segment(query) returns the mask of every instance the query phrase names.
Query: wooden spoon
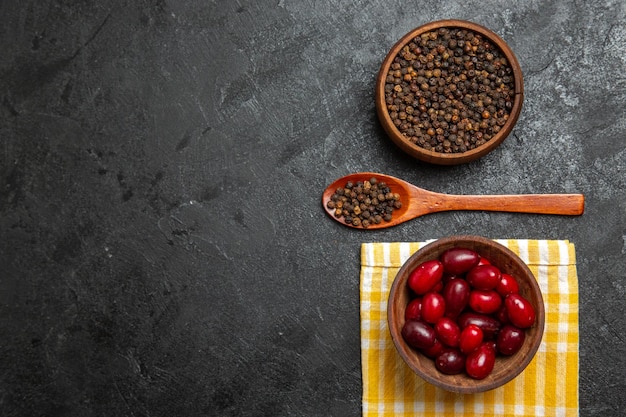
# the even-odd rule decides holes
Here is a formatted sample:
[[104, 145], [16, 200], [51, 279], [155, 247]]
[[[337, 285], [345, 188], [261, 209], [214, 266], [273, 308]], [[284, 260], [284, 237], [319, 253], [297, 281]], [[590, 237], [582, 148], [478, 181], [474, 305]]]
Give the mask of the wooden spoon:
[[384, 221], [378, 224], [371, 223], [367, 229], [380, 229], [394, 226], [423, 215], [442, 211], [463, 210], [474, 210], [508, 212], [562, 215], [581, 215], [584, 210], [584, 196], [580, 194], [536, 194], [514, 195], [453, 195], [433, 192], [420, 188], [400, 179], [384, 174], [369, 172], [360, 172], [341, 177], [327, 187], [322, 196], [322, 203], [325, 210], [330, 217], [349, 227], [363, 228], [344, 223], [343, 218], [337, 218], [333, 210], [326, 205], [338, 187], [343, 189], [348, 181], [355, 182], [370, 180], [373, 176], [380, 182], [385, 182], [392, 192], [399, 194], [402, 207], [393, 211], [392, 220], [388, 222]]

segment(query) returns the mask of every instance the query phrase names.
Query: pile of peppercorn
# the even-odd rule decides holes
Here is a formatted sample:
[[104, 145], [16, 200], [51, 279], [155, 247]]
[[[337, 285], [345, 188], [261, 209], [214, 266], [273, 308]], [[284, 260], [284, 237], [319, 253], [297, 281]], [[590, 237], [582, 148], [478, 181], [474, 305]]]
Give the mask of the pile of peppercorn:
[[385, 182], [380, 182], [374, 177], [367, 181], [347, 182], [343, 188], [337, 188], [331, 197], [327, 204], [328, 208], [334, 210], [335, 217], [342, 218], [345, 223], [358, 227], [366, 228], [373, 224], [379, 224], [384, 221], [388, 222], [391, 221], [393, 211], [402, 207], [399, 194], [392, 192]]
[[391, 65], [385, 79], [385, 99], [390, 118], [399, 131], [413, 143], [427, 150], [444, 153], [462, 153], [485, 144], [499, 132], [509, 117], [515, 95], [515, 89], [512, 68], [500, 49], [480, 34], [463, 28], [442, 28], [418, 35], [400, 50]]

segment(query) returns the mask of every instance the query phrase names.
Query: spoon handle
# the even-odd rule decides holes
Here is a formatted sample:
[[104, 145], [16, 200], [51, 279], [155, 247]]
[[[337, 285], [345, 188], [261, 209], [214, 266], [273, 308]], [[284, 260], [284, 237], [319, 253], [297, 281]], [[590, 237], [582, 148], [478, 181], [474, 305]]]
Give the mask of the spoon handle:
[[533, 194], [511, 195], [456, 195], [438, 194], [438, 198], [434, 198], [431, 204], [434, 204], [433, 211], [463, 210], [474, 210], [508, 212], [543, 214], [568, 215], [581, 215], [584, 210], [584, 196], [580, 194]]

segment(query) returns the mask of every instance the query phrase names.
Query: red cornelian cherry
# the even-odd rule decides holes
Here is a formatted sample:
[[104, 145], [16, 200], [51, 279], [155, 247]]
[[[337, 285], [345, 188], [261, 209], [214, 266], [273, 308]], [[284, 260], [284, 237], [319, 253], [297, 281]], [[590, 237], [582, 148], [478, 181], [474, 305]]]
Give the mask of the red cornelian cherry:
[[507, 296], [506, 295], [519, 292], [519, 285], [514, 277], [506, 273], [502, 273], [500, 281], [496, 287], [496, 291], [503, 297]]
[[458, 349], [450, 348], [444, 348], [440, 354], [436, 357], [435, 362], [435, 367], [441, 372], [445, 374], [451, 375], [458, 374], [464, 371], [465, 367], [466, 358]]
[[469, 284], [475, 289], [490, 290], [496, 288], [501, 279], [501, 272], [495, 265], [481, 265], [473, 268], [468, 272], [466, 278]]
[[441, 341], [445, 345], [449, 347], [457, 347], [459, 344], [460, 334], [461, 332], [459, 327], [455, 321], [450, 318], [446, 317], [441, 317], [435, 324], [434, 328], [437, 339]]
[[529, 301], [519, 294], [509, 294], [505, 299], [505, 304], [510, 322], [517, 327], [524, 329], [533, 325], [535, 321], [536, 315], [535, 311], [532, 305]]
[[443, 266], [441, 262], [437, 260], [430, 260], [422, 263], [414, 270], [411, 273], [408, 280], [408, 286], [417, 294], [421, 295], [431, 290], [441, 279], [443, 275]]
[[431, 347], [435, 342], [435, 336], [434, 331], [431, 326], [424, 322], [419, 320], [408, 320], [404, 325], [401, 332], [404, 339], [409, 345], [417, 349], [422, 349]]
[[405, 321], [412, 320], [419, 320], [421, 317], [421, 308], [422, 302], [421, 298], [416, 298], [411, 300], [407, 306], [405, 310]]
[[485, 379], [491, 372], [495, 364], [496, 351], [491, 343], [484, 343], [475, 350], [467, 355], [465, 370], [469, 376], [475, 379]]
[[483, 333], [481, 329], [477, 326], [473, 324], [469, 324], [460, 334], [459, 343], [459, 347], [462, 353], [468, 354], [479, 347], [483, 341]]
[[443, 297], [441, 294], [434, 292], [428, 292], [422, 299], [422, 320], [428, 323], [433, 324], [437, 322], [440, 318], [444, 316], [445, 310], [445, 302]]
[[477, 289], [470, 292], [468, 303], [471, 309], [478, 313], [487, 314], [491, 314], [497, 312], [502, 303], [502, 299], [498, 293], [494, 290], [483, 290]]
[[456, 317], [464, 310], [468, 303], [470, 294], [470, 287], [465, 279], [459, 278], [461, 279], [454, 279], [447, 283], [443, 290], [442, 294], [444, 298], [446, 307], [445, 314], [448, 317]]
[[475, 252], [469, 249], [463, 248], [452, 248], [445, 251], [440, 257], [442, 263], [444, 268], [444, 272], [450, 274], [464, 274], [477, 265], [480, 260], [480, 256]]
[[509, 356], [518, 352], [521, 348], [525, 340], [525, 331], [512, 325], [505, 325], [500, 331], [496, 340], [496, 346], [499, 353]]

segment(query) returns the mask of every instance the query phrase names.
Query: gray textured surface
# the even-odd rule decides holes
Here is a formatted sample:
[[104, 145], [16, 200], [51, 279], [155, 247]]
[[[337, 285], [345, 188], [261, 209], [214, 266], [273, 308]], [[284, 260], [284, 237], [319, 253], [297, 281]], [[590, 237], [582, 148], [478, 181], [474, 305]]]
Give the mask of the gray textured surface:
[[[576, 244], [580, 285], [580, 416], [618, 416], [626, 407], [625, 287], [626, 275], [626, 8], [624, 1], [467, 1], [456, 3], [429, 1], [157, 1], [27, 1], [0, 2], [0, 412], [5, 416], [359, 416], [361, 389], [358, 296], [359, 244], [364, 241], [420, 240], [467, 232], [497, 238], [568, 238]], [[432, 167], [403, 156], [384, 135], [373, 110], [373, 82], [385, 52], [401, 35], [420, 24], [444, 18], [469, 19], [493, 29], [512, 46], [524, 71], [526, 100], [518, 125], [496, 152], [474, 163], [456, 167]], [[440, 213], [382, 232], [354, 232], [327, 219], [318, 204], [323, 187], [338, 176], [363, 169], [388, 173], [435, 191], [457, 193], [585, 193], [586, 213], [578, 218], [491, 213]]]

